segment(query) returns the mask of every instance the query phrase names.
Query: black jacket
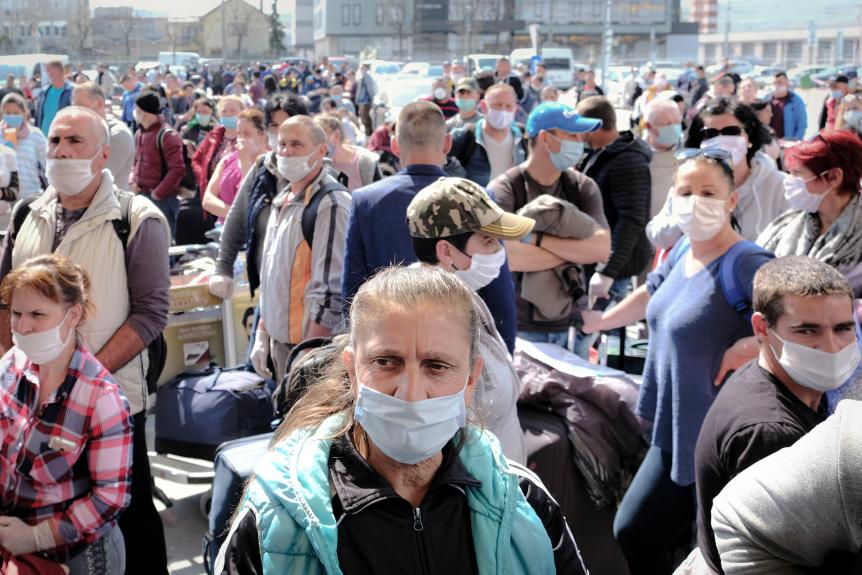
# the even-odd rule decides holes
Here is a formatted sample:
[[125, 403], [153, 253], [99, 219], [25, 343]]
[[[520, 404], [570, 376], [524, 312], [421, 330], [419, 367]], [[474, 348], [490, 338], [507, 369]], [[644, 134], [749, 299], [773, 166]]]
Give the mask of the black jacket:
[[652, 260], [652, 249], [645, 233], [645, 227], [648, 221], [651, 191], [651, 178], [649, 166], [652, 155], [648, 145], [629, 131], [620, 132], [619, 138], [602, 150], [594, 150], [579, 163], [578, 170], [595, 180], [601, 191], [604, 210], [611, 230], [612, 242], [612, 251], [609, 261], [596, 267], [596, 271], [615, 280], [640, 274]]
[[[345, 574], [360, 573], [474, 575], [478, 570], [473, 544], [465, 487], [482, 484], [465, 469], [451, 443], [444, 448], [444, 461], [419, 508], [399, 496], [380, 475], [376, 473], [356, 451], [351, 440], [347, 436], [334, 440], [329, 460], [330, 478], [333, 491], [333, 510], [338, 526], [338, 555], [340, 567]], [[579, 552], [558, 506], [541, 485], [533, 480], [529, 471], [515, 467], [521, 476], [520, 484], [522, 491], [544, 525], [552, 544], [557, 573], [577, 575], [586, 573]], [[224, 545], [224, 567], [219, 575], [263, 575], [256, 518], [250, 511], [238, 516]]]

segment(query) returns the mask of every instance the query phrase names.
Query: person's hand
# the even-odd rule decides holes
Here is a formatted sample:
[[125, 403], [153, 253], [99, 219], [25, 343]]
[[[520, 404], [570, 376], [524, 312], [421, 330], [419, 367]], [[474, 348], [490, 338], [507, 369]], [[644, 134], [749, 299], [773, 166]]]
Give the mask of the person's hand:
[[216, 274], [210, 277], [208, 285], [210, 293], [223, 300], [227, 300], [231, 298], [234, 286], [232, 277]]
[[29, 525], [17, 517], [7, 516], [0, 516], [0, 546], [9, 552], [13, 555], [19, 555], [27, 553], [31, 553], [38, 550], [37, 545], [37, 541], [34, 527]]
[[603, 312], [596, 310], [587, 310], [582, 312], [581, 312], [583, 323], [581, 330], [583, 333], [588, 334], [603, 331]]
[[268, 334], [258, 329], [255, 335], [255, 340], [250, 353], [250, 360], [255, 371], [259, 375], [267, 379], [272, 378], [272, 374], [267, 365], [267, 361], [269, 356], [270, 340]]
[[723, 357], [717, 374], [714, 380], [714, 385], [720, 387], [729, 373], [737, 370], [754, 357], [752, 351], [749, 347], [749, 340], [753, 338], [744, 338], [739, 340], [726, 350]]
[[588, 294], [588, 298], [590, 302], [594, 302], [597, 299], [602, 298], [606, 299], [609, 297], [612, 284], [613, 286], [614, 279], [596, 272], [592, 276], [589, 283]]

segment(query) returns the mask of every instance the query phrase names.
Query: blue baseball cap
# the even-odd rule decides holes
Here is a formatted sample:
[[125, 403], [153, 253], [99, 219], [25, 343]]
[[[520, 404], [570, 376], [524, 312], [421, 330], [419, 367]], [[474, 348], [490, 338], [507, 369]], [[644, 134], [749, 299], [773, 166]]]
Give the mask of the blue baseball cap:
[[534, 138], [542, 131], [557, 129], [572, 133], [581, 133], [597, 131], [602, 125], [602, 121], [598, 119], [588, 118], [580, 116], [573, 108], [557, 102], [545, 102], [533, 109], [526, 122], [526, 132], [530, 138]]

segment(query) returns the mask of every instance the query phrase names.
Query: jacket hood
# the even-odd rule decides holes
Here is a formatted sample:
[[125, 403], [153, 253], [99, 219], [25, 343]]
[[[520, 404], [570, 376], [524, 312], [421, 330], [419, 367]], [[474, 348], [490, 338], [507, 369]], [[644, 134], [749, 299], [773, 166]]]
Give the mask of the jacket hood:
[[608, 156], [612, 156], [627, 152], [631, 152], [640, 154], [645, 157], [648, 163], [652, 158], [652, 151], [647, 143], [643, 140], [639, 138], [635, 138], [631, 131], [622, 131], [618, 138], [604, 149], [603, 155]]
[[739, 195], [741, 200], [749, 195], [754, 190], [771, 183], [770, 180], [779, 180], [783, 181], [784, 175], [777, 168], [775, 161], [763, 152], [757, 152], [751, 162], [751, 171], [749, 176], [743, 184], [736, 189]]

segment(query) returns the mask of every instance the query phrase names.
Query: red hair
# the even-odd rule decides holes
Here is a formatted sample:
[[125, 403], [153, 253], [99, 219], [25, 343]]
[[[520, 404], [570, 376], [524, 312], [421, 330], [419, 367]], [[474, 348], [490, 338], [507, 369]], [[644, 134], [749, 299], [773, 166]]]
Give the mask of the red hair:
[[789, 167], [801, 166], [811, 171], [819, 179], [823, 173], [830, 169], [841, 168], [843, 172], [843, 179], [840, 185], [840, 191], [857, 194], [860, 190], [860, 179], [862, 179], [862, 142], [853, 132], [842, 130], [827, 130], [808, 141], [799, 144], [788, 150], [786, 156], [786, 162]]

